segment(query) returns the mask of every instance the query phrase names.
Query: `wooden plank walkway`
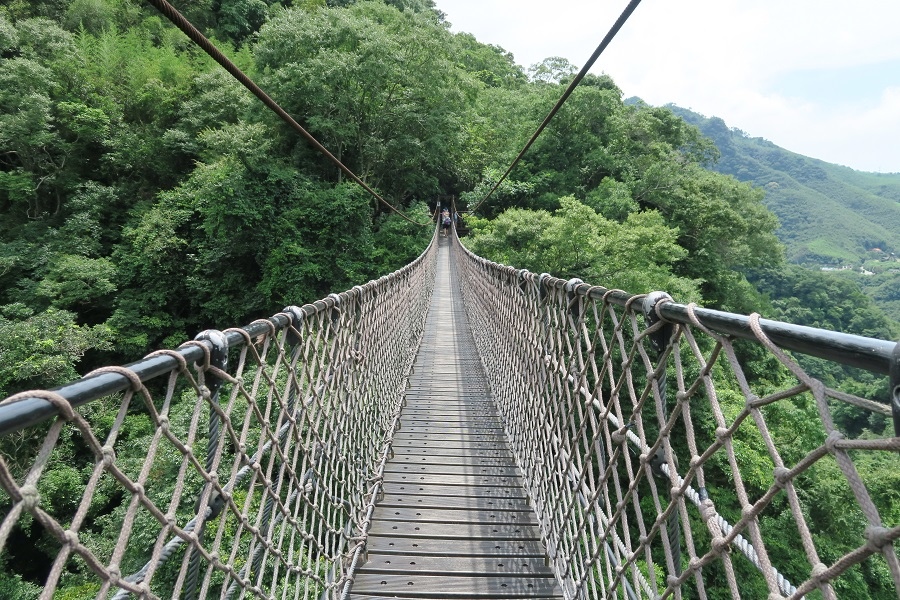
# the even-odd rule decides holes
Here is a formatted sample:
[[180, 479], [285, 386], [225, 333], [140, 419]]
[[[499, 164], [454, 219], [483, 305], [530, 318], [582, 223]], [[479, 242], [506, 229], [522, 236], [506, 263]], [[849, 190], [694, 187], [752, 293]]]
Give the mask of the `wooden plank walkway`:
[[422, 346], [418, 355], [393, 448], [395, 456], [386, 466], [383, 500], [376, 506], [368, 544], [368, 561], [357, 570], [350, 597], [359, 600], [398, 598], [440, 599], [485, 598], [563, 598], [562, 593], [550, 569], [545, 564], [545, 554], [535, 518], [490, 395], [452, 271], [447, 239], [441, 239], [436, 283]]

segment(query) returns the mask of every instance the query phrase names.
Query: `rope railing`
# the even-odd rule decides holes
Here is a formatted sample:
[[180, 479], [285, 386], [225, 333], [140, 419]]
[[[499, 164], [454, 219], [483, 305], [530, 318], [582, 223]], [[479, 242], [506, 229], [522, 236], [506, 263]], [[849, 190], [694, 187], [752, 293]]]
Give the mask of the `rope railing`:
[[[863, 565], [900, 588], [896, 494], [874, 494], [865, 471], [875, 460], [897, 473], [900, 437], [844, 435], [834, 417], [846, 405], [900, 427], [900, 349], [898, 344], [677, 304], [664, 294], [637, 295], [518, 270], [476, 257], [454, 240], [454, 266], [496, 402], [539, 521], [548, 557], [567, 598], [837, 598]], [[107, 367], [56, 390], [24, 392], [0, 403], [0, 555], [27, 539], [39, 541], [41, 555], [49, 557], [40, 597], [159, 598], [347, 598], [356, 569], [365, 556], [366, 539], [433, 287], [437, 245], [433, 242], [418, 260], [389, 276], [238, 329], [205, 332], [176, 350], [158, 351], [127, 367]], [[804, 371], [786, 350], [890, 376], [890, 402], [880, 403], [827, 387]], [[825, 474], [848, 515], [827, 515], [845, 524], [848, 543], [837, 551], [818, 534], [813, 480]], [[765, 352], [778, 375], [758, 379], [744, 365], [745, 343]], [[804, 434], [785, 437], [784, 414], [797, 414]], [[80, 496], [60, 502], [60, 479], [65, 483]]]
[[[516, 461], [522, 469], [552, 566], [568, 598], [769, 598], [838, 597], [838, 590], [853, 583], [851, 570], [866, 562], [900, 592], [900, 568], [896, 541], [900, 536], [896, 502], [869, 492], [860, 465], [875, 460], [888, 461], [888, 471], [900, 469], [900, 437], [891, 429], [892, 404], [900, 406], [900, 344], [677, 304], [664, 294], [635, 295], [488, 262], [455, 243], [455, 260], [468, 315]], [[831, 389], [806, 373], [785, 349], [890, 376], [891, 398], [884, 404]], [[817, 532], [812, 479], [826, 472], [833, 479], [831, 493], [843, 495], [855, 527], [845, 532], [849, 546], [838, 551], [824, 544]], [[836, 426], [834, 412], [848, 404], [887, 423], [885, 434], [850, 438]], [[743, 365], [746, 345], [763, 348], [779, 376], [757, 381]], [[797, 415], [813, 416], [802, 424], [778, 423], [789, 404]], [[792, 427], [806, 431], [802, 445]], [[847, 522], [844, 514], [828, 516]], [[791, 548], [782, 547], [787, 534]]]
[[[21, 392], [0, 404], [0, 515], [0, 554], [7, 553], [25, 531], [41, 530], [43, 549], [53, 548], [40, 597], [163, 598], [339, 598], [348, 587], [365, 538], [399, 413], [407, 380], [422, 334], [434, 280], [438, 244], [434, 241], [419, 258], [395, 273], [302, 307], [294, 307], [244, 328], [205, 332], [177, 350], [158, 351], [131, 366], [103, 368], [72, 384], [49, 391]], [[44, 499], [54, 494], [59, 465], [80, 481], [79, 498], [63, 505]], [[29, 444], [7, 444], [11, 436], [28, 434]]]

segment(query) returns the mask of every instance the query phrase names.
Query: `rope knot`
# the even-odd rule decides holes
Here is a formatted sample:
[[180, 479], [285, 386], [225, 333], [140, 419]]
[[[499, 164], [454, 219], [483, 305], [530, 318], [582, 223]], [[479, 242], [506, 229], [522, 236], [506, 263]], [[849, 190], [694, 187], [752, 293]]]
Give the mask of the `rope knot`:
[[720, 535], [719, 536], [715, 536], [712, 540], [711, 546], [716, 555], [719, 556], [726, 553], [730, 553], [731, 549], [731, 545], [726, 542], [726, 538]]
[[614, 443], [620, 445], [626, 442], [627, 436], [627, 428], [623, 427], [611, 433], [611, 438]]
[[112, 446], [107, 444], [102, 447], [101, 450], [102, 462], [105, 468], [109, 468], [115, 461], [115, 452]]
[[866, 528], [865, 532], [865, 536], [867, 540], [867, 547], [876, 552], [880, 552], [883, 548], [885, 546], [891, 542], [890, 534], [891, 530], [881, 526], [871, 526]]
[[846, 437], [840, 432], [836, 430], [832, 430], [829, 434], [825, 441], [825, 447], [828, 449], [829, 453], [834, 454], [837, 447], [837, 443]]
[[724, 427], [717, 427], [715, 430], [715, 435], [718, 440], [723, 441], [728, 438], [729, 434], [728, 429]]
[[783, 489], [790, 480], [790, 470], [784, 467], [778, 467], [774, 469], [774, 477], [776, 484], [779, 488]]
[[24, 508], [30, 512], [40, 503], [40, 495], [37, 487], [33, 484], [24, 484], [19, 490], [19, 492]]
[[820, 562], [814, 565], [811, 571], [811, 578], [815, 583], [820, 583], [824, 575], [827, 571], [828, 567], [824, 563]]
[[109, 581], [112, 585], [116, 585], [119, 581], [121, 577], [121, 570], [118, 564], [112, 562], [107, 569], [109, 576]]
[[64, 543], [70, 548], [76, 548], [79, 544], [79, 538], [77, 533], [71, 530], [67, 530], [63, 532]]

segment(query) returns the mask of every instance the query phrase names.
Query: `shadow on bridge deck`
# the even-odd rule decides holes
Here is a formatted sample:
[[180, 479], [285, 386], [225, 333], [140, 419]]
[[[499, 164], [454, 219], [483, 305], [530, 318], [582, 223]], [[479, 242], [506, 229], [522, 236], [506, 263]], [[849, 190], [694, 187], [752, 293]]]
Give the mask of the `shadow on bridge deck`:
[[350, 597], [358, 600], [382, 598], [562, 598], [562, 593], [550, 569], [545, 564], [545, 552], [534, 515], [492, 401], [465, 314], [451, 264], [448, 240], [441, 239], [435, 288], [424, 337], [417, 359], [401, 420], [401, 428], [394, 437], [394, 458], [387, 463], [384, 481], [384, 499], [377, 505], [368, 542], [368, 561], [357, 570]]

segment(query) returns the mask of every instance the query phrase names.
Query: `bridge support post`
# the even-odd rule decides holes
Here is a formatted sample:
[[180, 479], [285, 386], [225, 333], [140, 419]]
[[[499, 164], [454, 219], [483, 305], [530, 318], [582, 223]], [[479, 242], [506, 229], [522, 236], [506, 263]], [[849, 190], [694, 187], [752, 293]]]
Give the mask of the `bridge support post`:
[[890, 376], [890, 384], [891, 404], [894, 428], [894, 435], [900, 438], [900, 342], [894, 348], [891, 365]]

